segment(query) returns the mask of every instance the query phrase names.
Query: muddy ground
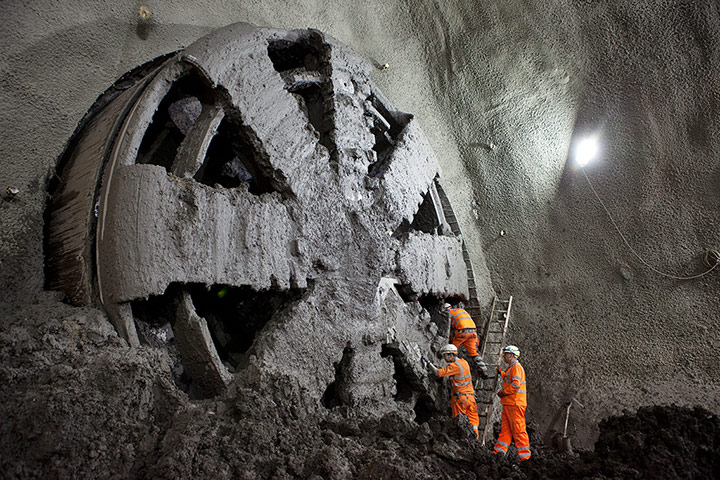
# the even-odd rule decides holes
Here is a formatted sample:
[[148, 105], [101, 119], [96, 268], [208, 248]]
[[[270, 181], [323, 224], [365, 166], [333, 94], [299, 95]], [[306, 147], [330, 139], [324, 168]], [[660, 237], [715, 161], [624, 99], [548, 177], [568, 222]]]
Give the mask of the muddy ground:
[[148, 345], [132, 350], [117, 335], [104, 314], [96, 310], [72, 308], [58, 301], [58, 295], [45, 292], [8, 316], [0, 326], [0, 469], [3, 478], [305, 478], [309, 479], [454, 478], [718, 478], [720, 474], [720, 419], [706, 410], [666, 406], [647, 407], [602, 421], [594, 452], [557, 453], [550, 445], [543, 444], [536, 424], [529, 425], [533, 454], [532, 460], [520, 465], [512, 454], [506, 459], [497, 458], [473, 439], [465, 419], [452, 420], [442, 411], [423, 423], [416, 423], [412, 410], [393, 412], [377, 418], [345, 407], [323, 408], [318, 398], [313, 406], [289, 385], [231, 385], [227, 393], [211, 400], [193, 401], [173, 383], [168, 355]]

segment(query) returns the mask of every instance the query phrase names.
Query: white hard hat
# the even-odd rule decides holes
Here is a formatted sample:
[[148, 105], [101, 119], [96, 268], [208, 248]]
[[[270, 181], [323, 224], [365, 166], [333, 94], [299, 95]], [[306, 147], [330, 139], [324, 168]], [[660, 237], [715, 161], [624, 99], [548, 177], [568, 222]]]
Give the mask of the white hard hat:
[[516, 356], [515, 357], [519, 358], [520, 354], [520, 352], [519, 348], [513, 345], [508, 345], [503, 349], [503, 353], [511, 353]]
[[440, 351], [441, 354], [457, 354], [457, 347], [452, 344], [448, 344], [443, 347]]
[[451, 308], [451, 304], [447, 303], [444, 303], [442, 308], [444, 309], [442, 310], [447, 310]]

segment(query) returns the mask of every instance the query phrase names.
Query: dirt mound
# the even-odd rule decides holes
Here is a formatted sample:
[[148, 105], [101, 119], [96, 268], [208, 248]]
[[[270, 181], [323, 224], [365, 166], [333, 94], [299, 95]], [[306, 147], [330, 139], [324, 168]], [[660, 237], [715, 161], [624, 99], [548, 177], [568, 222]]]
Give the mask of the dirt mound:
[[610, 461], [628, 465], [638, 470], [643, 477], [668, 478], [720, 478], [720, 421], [717, 416], [702, 408], [689, 409], [672, 405], [645, 407], [641, 408], [634, 414], [627, 412], [622, 416], [612, 417], [601, 422], [600, 427], [601, 433], [596, 444], [596, 454]]
[[556, 454], [539, 445], [533, 457], [533, 462], [522, 469], [523, 476], [516, 478], [644, 478], [667, 479], [685, 478], [702, 479], [720, 478], [720, 422], [717, 416], [702, 408], [686, 408], [672, 405], [643, 407], [634, 413], [625, 411], [623, 415], [611, 417], [602, 421], [599, 426], [600, 434], [593, 452], [579, 452], [575, 454]]
[[0, 442], [0, 469], [2, 478], [116, 477], [121, 478], [241, 478], [306, 479], [463, 478], [720, 478], [720, 420], [710, 411], [672, 406], [650, 407], [602, 421], [595, 452], [557, 453], [530, 428], [533, 460], [519, 464], [513, 450], [506, 460], [491, 454], [492, 445], [481, 446], [473, 437], [466, 417], [451, 418], [442, 411], [419, 423], [410, 407], [375, 417], [346, 406], [309, 411], [302, 391], [280, 380], [270, 385], [235, 385], [223, 395], [211, 400], [193, 401], [174, 384], [165, 353], [146, 347], [132, 350], [118, 338], [102, 313], [93, 309], [76, 309], [58, 302], [53, 294], [44, 294], [0, 324]]

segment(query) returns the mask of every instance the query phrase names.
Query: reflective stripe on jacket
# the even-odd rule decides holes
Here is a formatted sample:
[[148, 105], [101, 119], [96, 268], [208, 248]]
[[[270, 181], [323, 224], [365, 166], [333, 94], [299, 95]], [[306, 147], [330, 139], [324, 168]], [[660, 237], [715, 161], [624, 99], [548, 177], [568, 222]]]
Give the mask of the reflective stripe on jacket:
[[466, 310], [457, 308], [458, 309], [449, 309], [450, 318], [451, 324], [451, 328], [455, 330], [470, 328], [477, 328], [474, 322]]
[[504, 372], [500, 372], [503, 379], [503, 390], [506, 395], [501, 398], [501, 405], [508, 405], [527, 406], [527, 393], [526, 378], [524, 369], [516, 358]]
[[451, 377], [452, 385], [453, 385], [452, 392], [454, 394], [459, 393], [474, 394], [474, 390], [469, 366], [466, 360], [462, 359], [457, 359], [456, 361], [438, 370], [438, 377]]

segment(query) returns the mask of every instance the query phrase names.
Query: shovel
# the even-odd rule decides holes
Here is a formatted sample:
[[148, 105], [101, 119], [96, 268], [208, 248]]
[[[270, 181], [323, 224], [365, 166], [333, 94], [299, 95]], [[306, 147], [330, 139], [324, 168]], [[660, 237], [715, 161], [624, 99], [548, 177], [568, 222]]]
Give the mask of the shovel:
[[572, 452], [572, 447], [570, 442], [570, 438], [567, 435], [567, 430], [569, 418], [570, 410], [572, 406], [572, 400], [567, 404], [566, 416], [563, 435], [559, 442], [558, 449], [561, 452]]

